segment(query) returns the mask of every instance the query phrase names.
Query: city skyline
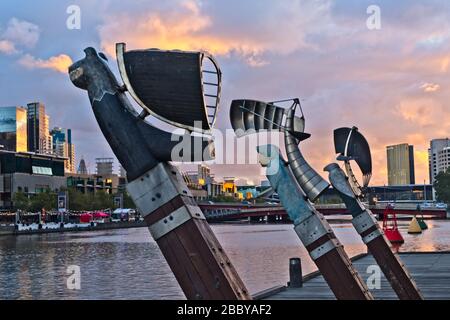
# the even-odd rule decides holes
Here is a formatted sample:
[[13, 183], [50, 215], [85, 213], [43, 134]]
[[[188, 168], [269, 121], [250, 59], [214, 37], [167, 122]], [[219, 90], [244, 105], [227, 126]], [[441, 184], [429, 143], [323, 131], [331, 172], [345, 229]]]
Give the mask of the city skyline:
[[[302, 145], [304, 154], [321, 175], [323, 166], [335, 160], [332, 144], [332, 130], [337, 127], [356, 125], [364, 132], [372, 149], [374, 172], [372, 184], [379, 185], [387, 184], [385, 146], [405, 141], [415, 146], [416, 182], [428, 181], [428, 149], [430, 140], [447, 137], [450, 130], [449, 115], [445, 112], [450, 96], [448, 91], [450, 62], [449, 45], [449, 4], [445, 1], [429, 1], [426, 5], [419, 1], [379, 1], [383, 19], [381, 30], [368, 30], [366, 26], [368, 0], [350, 4], [323, 0], [314, 5], [301, 1], [274, 4], [264, 1], [244, 3], [206, 3], [198, 1], [172, 1], [168, 3], [143, 3], [121, 4], [117, 1], [79, 2], [82, 14], [81, 30], [69, 30], [66, 26], [68, 1], [61, 1], [56, 4], [44, 1], [38, 8], [26, 4], [19, 6], [7, 1], [0, 3], [0, 67], [4, 70], [0, 75], [0, 105], [15, 105], [19, 101], [42, 100], [48, 107], [48, 112], [64, 127], [70, 127], [77, 133], [74, 138], [78, 155], [83, 155], [92, 170], [95, 157], [110, 157], [112, 153], [96, 124], [88, 102], [70, 83], [67, 74], [67, 65], [83, 56], [82, 49], [90, 45], [104, 51], [112, 68], [116, 70], [114, 42], [127, 42], [130, 48], [158, 47], [165, 49], [208, 50], [217, 58], [223, 72], [223, 93], [217, 125], [220, 129], [229, 128], [228, 109], [232, 98], [250, 97], [268, 101], [295, 96], [302, 96], [307, 130], [313, 136]], [[234, 166], [220, 165], [212, 168], [218, 177], [232, 175], [256, 182], [261, 178], [259, 165]], [[423, 10], [433, 13], [433, 17], [421, 14]], [[243, 18], [252, 15], [251, 23]], [[45, 11], [47, 15], [38, 15], [39, 11]], [[55, 19], [45, 19], [48, 14]], [[229, 9], [238, 6], [240, 10]]]
[[[415, 159], [414, 146], [406, 143], [385, 146], [387, 151], [386, 160], [387, 183], [382, 185], [403, 185], [416, 184], [415, 177]], [[74, 157], [74, 146], [71, 141], [71, 129], [64, 129], [55, 125], [48, 133], [52, 147], [51, 151], [57, 155], [65, 157], [65, 153], [73, 161], [66, 165], [67, 172], [77, 173], [81, 160], [86, 167], [85, 156]], [[428, 150], [429, 179], [424, 181], [431, 184], [434, 182], [434, 176], [438, 173], [447, 169], [450, 165], [450, 159], [447, 155], [450, 143], [448, 138], [430, 139], [430, 147]], [[237, 185], [255, 185], [260, 184], [267, 179], [263, 178], [258, 182], [244, 177], [236, 176]], [[115, 157], [106, 159], [111, 159], [112, 163], [111, 170], [120, 176], [122, 173], [122, 167]], [[93, 155], [94, 163], [86, 166], [87, 171], [92, 173], [98, 171], [98, 164], [96, 160], [106, 158]], [[50, 116], [45, 111], [45, 104], [41, 102], [26, 103], [27, 107], [34, 105], [39, 105], [44, 111], [45, 122], [48, 129]], [[19, 105], [17, 106], [0, 106], [0, 108], [6, 111], [2, 114], [8, 114], [10, 108], [23, 110], [27, 119], [27, 109]], [[191, 172], [188, 170], [198, 165], [183, 165], [186, 173]], [[10, 127], [12, 124], [8, 122], [10, 120], [3, 117], [4, 126]], [[409, 178], [404, 178], [393, 177], [398, 174], [407, 175]], [[445, 156], [445, 158], [433, 166], [430, 164]], [[27, 141], [28, 136], [25, 130], [25, 139], [19, 139], [15, 138], [17, 141], [22, 140]], [[219, 176], [219, 181], [224, 181], [225, 176]], [[68, 146], [64, 143], [62, 147], [58, 142], [68, 142]], [[390, 162], [390, 153], [395, 152], [395, 156], [391, 155], [392, 160]], [[398, 150], [405, 145], [407, 150]], [[407, 157], [407, 163], [402, 162], [404, 157]], [[390, 172], [392, 176], [392, 182], [389, 181]], [[394, 181], [403, 181], [400, 183], [394, 183]], [[418, 181], [417, 184], [422, 184], [423, 181]], [[444, 156], [441, 151], [446, 152]], [[393, 167], [390, 171], [389, 166]], [[214, 169], [212, 172], [215, 175]], [[372, 182], [371, 185], [376, 185]], [[434, 147], [436, 150], [432, 151]]]
[[62, 128], [57, 126], [50, 130], [50, 117], [46, 112], [45, 104], [41, 102], [26, 103], [26, 107], [19, 106], [0, 106], [0, 150], [22, 153], [33, 153], [43, 155], [51, 155], [67, 159], [64, 161], [65, 172], [70, 173], [75, 173], [75, 147], [72, 142], [71, 133], [71, 129]]

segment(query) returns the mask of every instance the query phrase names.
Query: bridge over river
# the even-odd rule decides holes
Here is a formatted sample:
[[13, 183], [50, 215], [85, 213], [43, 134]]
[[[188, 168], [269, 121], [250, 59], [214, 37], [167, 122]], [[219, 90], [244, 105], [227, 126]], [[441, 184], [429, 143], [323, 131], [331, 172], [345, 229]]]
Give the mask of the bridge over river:
[[[282, 205], [232, 203], [198, 203], [206, 217], [210, 222], [233, 221], [246, 220], [254, 222], [266, 221], [269, 222], [288, 222], [289, 219], [285, 210]], [[315, 206], [317, 210], [326, 216], [335, 215], [350, 215], [344, 204], [325, 204]], [[394, 211], [399, 219], [406, 219], [410, 218], [414, 215], [418, 214], [417, 208], [417, 204], [412, 204], [404, 203], [395, 205]], [[423, 208], [421, 213], [425, 218], [432, 219], [443, 219], [447, 218], [447, 214], [446, 209], [432, 208]], [[373, 213], [380, 219], [382, 219], [386, 203], [369, 206]]]

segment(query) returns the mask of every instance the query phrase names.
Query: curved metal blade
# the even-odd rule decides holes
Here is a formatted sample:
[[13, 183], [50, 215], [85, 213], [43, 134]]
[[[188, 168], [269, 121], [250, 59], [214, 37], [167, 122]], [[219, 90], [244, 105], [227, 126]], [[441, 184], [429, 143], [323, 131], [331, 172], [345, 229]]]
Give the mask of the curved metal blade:
[[289, 165], [297, 182], [306, 195], [311, 201], [315, 201], [330, 185], [309, 165], [303, 156], [298, 145], [299, 141], [291, 132], [293, 132], [293, 117], [295, 110], [295, 104], [292, 108], [288, 109], [286, 125], [287, 129], [284, 133], [285, 137], [285, 147]]
[[363, 175], [363, 185], [367, 186], [370, 180], [372, 173], [372, 164], [370, 148], [368, 143], [364, 136], [359, 132], [357, 126], [352, 128], [341, 128], [334, 130], [334, 138], [335, 150], [339, 155], [338, 159], [346, 161], [353, 160], [357, 163]]
[[[116, 47], [119, 71], [126, 88], [135, 101], [146, 111], [157, 118], [172, 125], [192, 131], [204, 132], [208, 133], [213, 127], [220, 99], [221, 87], [221, 72], [219, 66], [212, 56], [205, 52], [196, 52], [173, 50], [148, 49], [144, 50], [131, 50], [127, 51], [125, 43], [118, 43]], [[204, 64], [210, 64], [209, 70], [204, 70]], [[207, 73], [210, 78], [205, 78]]]
[[[286, 109], [272, 104], [254, 100], [241, 99], [239, 100], [233, 100], [230, 109], [230, 119], [232, 126], [238, 137], [240, 137], [261, 131], [278, 131], [282, 132], [286, 130], [285, 123], [282, 122], [285, 120]], [[294, 117], [293, 119], [294, 135], [300, 139], [305, 139], [310, 136], [303, 135], [305, 125], [305, 121], [304, 117]]]

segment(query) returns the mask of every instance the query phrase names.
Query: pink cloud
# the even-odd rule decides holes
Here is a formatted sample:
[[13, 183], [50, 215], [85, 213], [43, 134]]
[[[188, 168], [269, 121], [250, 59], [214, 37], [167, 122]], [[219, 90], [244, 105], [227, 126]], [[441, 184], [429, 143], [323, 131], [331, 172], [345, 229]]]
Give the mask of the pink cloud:
[[0, 40], [0, 53], [8, 54], [12, 54], [17, 52], [16, 48], [15, 47], [14, 43], [8, 40]]
[[[252, 3], [239, 5], [239, 10], [223, 11], [214, 4], [188, 1], [168, 11], [155, 10], [106, 16], [99, 30], [103, 50], [114, 56], [114, 43], [126, 41], [130, 48], [153, 48], [195, 50], [204, 49], [216, 55], [224, 73], [223, 96], [218, 124], [222, 128], [229, 127], [228, 107], [232, 99], [246, 97], [269, 101], [281, 98], [298, 96], [305, 98], [304, 107], [307, 119], [307, 131], [314, 135], [301, 146], [308, 159], [320, 174], [325, 165], [334, 160], [332, 137], [333, 128], [357, 125], [371, 144], [374, 166], [373, 184], [387, 183], [385, 146], [402, 142], [414, 144], [416, 151], [416, 170], [417, 182], [428, 178], [428, 168], [423, 158], [430, 139], [450, 135], [450, 118], [448, 108], [450, 79], [448, 73], [450, 62], [448, 41], [439, 41], [448, 37], [448, 13], [428, 7], [428, 12], [436, 12], [435, 19], [419, 19], [424, 3], [414, 3], [391, 14], [388, 10], [383, 11], [383, 28], [378, 32], [369, 31], [365, 25], [365, 9], [357, 14], [346, 10], [336, 13], [336, 7], [342, 4], [329, 1], [298, 1], [256, 6]], [[258, 168], [239, 166], [215, 166], [218, 175], [242, 175], [250, 179], [258, 176]], [[415, 28], [411, 29], [410, 21], [416, 21]]]

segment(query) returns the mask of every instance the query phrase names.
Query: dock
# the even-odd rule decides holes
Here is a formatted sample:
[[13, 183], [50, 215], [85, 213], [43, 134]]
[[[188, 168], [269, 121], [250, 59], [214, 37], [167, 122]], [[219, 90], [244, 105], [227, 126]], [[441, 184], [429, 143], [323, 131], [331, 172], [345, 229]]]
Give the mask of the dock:
[[[399, 254], [401, 260], [406, 266], [426, 300], [450, 300], [450, 251], [443, 252], [407, 252]], [[256, 294], [253, 298], [261, 300], [334, 300], [335, 298], [324, 279], [318, 271], [316, 271], [303, 277], [303, 286], [299, 288], [292, 288], [284, 285], [272, 288]], [[370, 254], [362, 254], [353, 258], [352, 261], [362, 278], [366, 281], [374, 273], [368, 273], [367, 270], [369, 266], [377, 265], [374, 259]], [[376, 300], [396, 300], [397, 296], [391, 288], [383, 274], [381, 272], [381, 281], [379, 289], [373, 289], [369, 288]]]

